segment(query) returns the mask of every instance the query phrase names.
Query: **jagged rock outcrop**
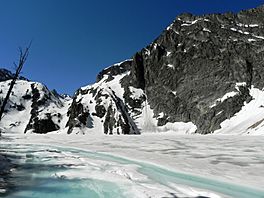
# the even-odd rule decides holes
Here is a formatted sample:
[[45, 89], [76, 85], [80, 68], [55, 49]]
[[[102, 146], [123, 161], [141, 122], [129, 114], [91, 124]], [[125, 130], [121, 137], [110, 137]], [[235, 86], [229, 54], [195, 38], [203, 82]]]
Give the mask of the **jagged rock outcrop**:
[[[196, 133], [208, 134], [221, 128], [222, 122], [233, 117], [244, 105], [252, 100], [250, 92], [251, 87], [262, 89], [264, 85], [262, 80], [264, 76], [264, 55], [263, 51], [264, 37], [263, 17], [264, 11], [263, 6], [258, 8], [240, 12], [236, 14], [231, 13], [196, 16], [189, 14], [183, 14], [177, 17], [171, 25], [151, 44], [135, 54], [126, 66], [125, 69], [119, 65], [115, 65], [104, 70], [98, 75], [97, 82], [103, 81], [107, 84], [115, 81], [113, 76], [128, 72], [120, 80], [123, 95], [119, 95], [124, 107], [125, 111], [134, 122], [138, 123], [137, 119], [146, 120], [143, 115], [147, 105], [153, 114], [151, 118], [157, 127], [179, 122], [196, 124]], [[96, 109], [102, 109], [99, 113], [95, 111], [94, 115], [101, 115], [112, 114], [112, 105], [102, 108], [99, 104]], [[112, 95], [97, 95], [97, 105]], [[131, 91], [132, 89], [141, 94], [135, 98]], [[78, 111], [79, 116], [84, 114]], [[88, 113], [90, 108], [86, 105]], [[78, 91], [76, 96], [81, 96]], [[116, 104], [112, 98], [112, 104]], [[96, 89], [96, 93], [101, 92]]]
[[[28, 118], [29, 122], [24, 127], [25, 131], [39, 132], [44, 133], [59, 130], [65, 130], [69, 134], [90, 132], [110, 134], [139, 134], [145, 132], [175, 131], [181, 134], [190, 133], [206, 134], [215, 132], [219, 133], [260, 134], [264, 127], [264, 35], [264, 5], [258, 8], [244, 11], [235, 14], [231, 13], [196, 16], [189, 14], [183, 14], [177, 17], [169, 27], [152, 43], [137, 53], [130, 59], [106, 68], [98, 74], [96, 83], [77, 90], [73, 98], [62, 97], [55, 91], [50, 92], [45, 88], [36, 88], [34, 84], [28, 82], [30, 86], [26, 92], [20, 97], [24, 100], [10, 104], [10, 108], [15, 108], [17, 112], [24, 112], [29, 111]], [[10, 126], [15, 127], [20, 123], [11, 122]]]
[[68, 112], [69, 120], [66, 126], [69, 127], [68, 133], [72, 133], [75, 128], [84, 128], [88, 128], [94, 130], [94, 128], [107, 134], [138, 134], [140, 133], [136, 125], [133, 120], [130, 116], [126, 107], [124, 103], [123, 94], [123, 88], [121, 87], [120, 80], [129, 73], [128, 71], [131, 66], [131, 60], [127, 60], [119, 64], [114, 65], [104, 70], [99, 74], [97, 78], [97, 82], [93, 85], [81, 88], [77, 91], [74, 98], [71, 106]]
[[[126, 78], [131, 82], [132, 86], [144, 89], [150, 105], [156, 117], [161, 111], [165, 115], [159, 120], [158, 125], [163, 125], [169, 122], [176, 122], [180, 121], [187, 122], [192, 121], [197, 127], [197, 133], [201, 133], [205, 134], [210, 133], [220, 128], [220, 123], [233, 116], [241, 109], [245, 102], [249, 102], [251, 98], [249, 90], [252, 86], [262, 89], [264, 85], [262, 80], [264, 76], [264, 54], [263, 50], [264, 38], [263, 15], [264, 11], [263, 7], [241, 12], [237, 14], [228, 13], [223, 15], [219, 14], [196, 16], [189, 14], [185, 14], [178, 16], [174, 22], [150, 45], [145, 48], [134, 56], [130, 75]], [[215, 102], [229, 92], [236, 92], [235, 96], [227, 99], [214, 105]]]
[[101, 80], [105, 77], [103, 76], [107, 76], [107, 80], [108, 82], [114, 79], [114, 76], [122, 74], [128, 71], [130, 71], [131, 67], [131, 61], [132, 59], [128, 60], [126, 60], [120, 63], [116, 64], [115, 64], [109, 67], [104, 69], [97, 75], [96, 82], [102, 81]]
[[[39, 83], [22, 80], [17, 80], [7, 105], [5, 113], [3, 118], [1, 122], [1, 128], [5, 131], [22, 131], [25, 133], [31, 132], [38, 133], [46, 133], [57, 130], [65, 128], [66, 118], [67, 120], [66, 114], [68, 107], [68, 105], [71, 101], [62, 98], [50, 91], [43, 85]], [[8, 89], [10, 82], [10, 80], [6, 81], [0, 82], [0, 98], [4, 97]]]
[[[55, 116], [56, 117], [58, 121], [60, 118], [60, 114], [55, 112], [52, 115], [51, 112], [46, 112], [41, 119], [39, 116], [40, 110], [40, 108], [44, 106], [48, 106], [50, 101], [54, 102], [58, 102], [54, 104], [58, 105], [62, 106], [62, 105], [61, 101], [56, 98], [57, 96], [52, 93], [54, 92], [48, 92], [47, 88], [43, 86], [42, 85], [40, 90], [39, 89], [39, 85], [37, 84], [31, 84], [32, 94], [32, 103], [31, 107], [32, 107], [30, 120], [24, 132], [25, 134], [28, 130], [33, 129], [33, 132], [42, 133], [46, 133], [60, 129], [60, 127], [56, 124], [55, 124], [53, 120]], [[41, 96], [40, 91], [44, 93], [42, 97]], [[53, 100], [50, 98], [53, 97]]]
[[[16, 74], [14, 74], [8, 70], [6, 69], [0, 68], [0, 82], [12, 79], [15, 75]], [[19, 79], [22, 80], [29, 80], [25, 78], [26, 77], [19, 76]]]

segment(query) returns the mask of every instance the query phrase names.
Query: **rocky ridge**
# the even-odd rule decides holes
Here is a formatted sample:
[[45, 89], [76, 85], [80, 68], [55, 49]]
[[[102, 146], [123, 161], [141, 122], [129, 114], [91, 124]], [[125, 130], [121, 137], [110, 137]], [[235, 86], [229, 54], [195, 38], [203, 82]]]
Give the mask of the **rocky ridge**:
[[[29, 89], [32, 96], [31, 107], [35, 110], [31, 110], [31, 118], [24, 131], [32, 130], [43, 133], [51, 131], [63, 130], [69, 133], [92, 132], [110, 134], [138, 134], [146, 132], [174, 131], [180, 133], [199, 133], [203, 134], [235, 131], [240, 134], [258, 134], [263, 125], [264, 115], [264, 95], [262, 90], [264, 86], [263, 80], [264, 76], [264, 5], [254, 9], [243, 11], [236, 14], [232, 13], [197, 16], [190, 14], [179, 15], [167, 29], [163, 31], [161, 35], [145, 48], [138, 52], [130, 59], [106, 68], [98, 74], [96, 83], [77, 90], [72, 101], [61, 98], [45, 89], [43, 97], [48, 104], [38, 98], [43, 89], [35, 89], [33, 84]], [[53, 113], [42, 113], [50, 103], [55, 105]], [[58, 124], [59, 120], [63, 120], [62, 124]], [[61, 118], [58, 118], [60, 110]], [[42, 128], [48, 125], [48, 129]], [[49, 120], [53, 120], [53, 125]]]
[[[1, 121], [0, 128], [1, 126], [1, 131], [24, 132], [46, 133], [58, 130], [65, 127], [65, 122], [66, 116], [63, 116], [67, 111], [70, 101], [57, 96], [52, 92], [48, 90], [46, 86], [42, 85], [41, 83], [33, 82], [22, 80], [17, 80], [6, 107], [5, 113]], [[5, 96], [9, 87], [11, 79], [6, 81], [0, 82], [0, 96], [1, 102]]]
[[[119, 81], [124, 92], [120, 98], [125, 106], [130, 117], [136, 122], [137, 116], [142, 117], [144, 107], [148, 104], [153, 113], [152, 118], [155, 120], [151, 123], [154, 129], [172, 123], [184, 122], [185, 123], [193, 123], [197, 128], [194, 132], [205, 134], [211, 133], [217, 130], [221, 129], [221, 123], [231, 118], [242, 109], [243, 106], [254, 99], [250, 93], [252, 88], [256, 88], [262, 91], [263, 84], [262, 80], [264, 76], [263, 70], [264, 62], [263, 43], [264, 45], [264, 23], [263, 19], [264, 13], [264, 6], [258, 8], [240, 12], [236, 14], [231, 13], [196, 16], [189, 14], [183, 14], [177, 17], [174, 21], [155, 41], [145, 48], [135, 54], [132, 59], [126, 67], [129, 72]], [[102, 76], [112, 72], [112, 74], [119, 74], [121, 69], [116, 69], [116, 65], [105, 71], [101, 72], [98, 79], [102, 80]], [[136, 100], [130, 89], [136, 90], [142, 94]], [[77, 95], [85, 95], [85, 92], [78, 92]], [[114, 81], [108, 77], [106, 81]], [[108, 112], [106, 107], [103, 112]]]

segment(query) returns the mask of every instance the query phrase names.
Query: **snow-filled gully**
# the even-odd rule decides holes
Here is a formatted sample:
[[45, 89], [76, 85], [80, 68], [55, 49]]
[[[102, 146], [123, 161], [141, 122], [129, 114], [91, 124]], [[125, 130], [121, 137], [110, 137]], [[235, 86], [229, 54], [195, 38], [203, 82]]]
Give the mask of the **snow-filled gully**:
[[12, 176], [9, 181], [10, 185], [10, 191], [3, 197], [10, 198], [69, 198], [103, 197], [106, 198], [111, 197], [115, 198], [122, 197], [133, 197], [145, 198], [143, 197], [176, 198], [185, 197], [192, 198], [210, 198], [230, 197], [243, 198], [264, 198], [264, 191], [262, 191], [250, 188], [200, 177], [189, 174], [181, 173], [168, 170], [155, 165], [123, 158], [104, 153], [94, 152], [68, 147], [62, 147], [46, 145], [30, 144], [13, 144], [10, 142], [1, 144], [0, 149], [2, 153], [6, 153], [17, 165], [12, 171]]

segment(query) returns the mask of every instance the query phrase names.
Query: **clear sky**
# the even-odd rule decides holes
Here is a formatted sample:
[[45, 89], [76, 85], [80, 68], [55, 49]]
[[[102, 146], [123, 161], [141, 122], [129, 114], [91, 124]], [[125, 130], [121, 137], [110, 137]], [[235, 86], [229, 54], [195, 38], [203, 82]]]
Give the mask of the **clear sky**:
[[255, 7], [259, 5], [264, 4], [264, 0], [147, 0], [0, 0], [0, 66], [14, 71], [13, 62], [18, 60], [18, 46], [25, 47], [33, 38], [33, 42], [28, 59], [23, 69], [23, 75], [32, 80], [41, 82], [45, 84], [51, 89], [55, 88], [61, 93], [66, 93], [73, 94], [75, 90], [82, 86], [93, 83], [98, 72], [104, 68], [114, 63], [130, 58], [133, 54], [153, 41], [174, 19], [180, 13], [187, 12], [195, 14], [218, 13], [222, 13], [228, 11], [236, 12], [242, 9], [246, 9]]

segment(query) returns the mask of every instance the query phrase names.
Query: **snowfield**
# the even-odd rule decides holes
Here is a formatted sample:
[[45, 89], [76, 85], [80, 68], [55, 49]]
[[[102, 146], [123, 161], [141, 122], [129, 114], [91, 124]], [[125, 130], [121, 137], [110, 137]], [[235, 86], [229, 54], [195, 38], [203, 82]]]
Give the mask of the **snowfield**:
[[[198, 135], [176, 135], [172, 133], [160, 133], [129, 136], [112, 136], [88, 134], [84, 135], [67, 135], [53, 133], [46, 135], [36, 135], [32, 134], [24, 135], [14, 134], [10, 135], [12, 142], [2, 142], [1, 149], [8, 148], [9, 152], [17, 152], [21, 156], [25, 152], [23, 163], [29, 160], [47, 165], [54, 163], [63, 167], [63, 170], [51, 170], [47, 173], [41, 173], [58, 181], [62, 179], [77, 180], [75, 184], [67, 188], [77, 188], [85, 184], [78, 185], [79, 179], [83, 182], [87, 180], [100, 183], [88, 186], [99, 197], [158, 197], [208, 197], [213, 198], [228, 197], [251, 198], [264, 196], [264, 159], [264, 139], [260, 136], [238, 136], [210, 135], [206, 136]], [[50, 197], [43, 192], [38, 192], [33, 196], [29, 196], [27, 191], [22, 190], [6, 197]], [[117, 185], [119, 190], [110, 194], [102, 189], [111, 189], [109, 185]], [[33, 171], [33, 180], [41, 177]], [[79, 196], [73, 197], [85, 197], [86, 192], [80, 192]], [[73, 196], [61, 194], [63, 198]], [[46, 183], [41, 180], [41, 184]]]

